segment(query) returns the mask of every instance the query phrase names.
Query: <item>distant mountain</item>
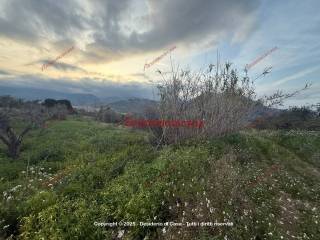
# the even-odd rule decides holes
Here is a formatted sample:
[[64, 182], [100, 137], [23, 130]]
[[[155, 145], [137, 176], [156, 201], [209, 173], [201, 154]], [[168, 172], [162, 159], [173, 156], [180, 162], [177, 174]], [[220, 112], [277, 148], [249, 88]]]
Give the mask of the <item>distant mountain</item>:
[[[118, 112], [125, 113], [133, 113], [142, 114], [147, 107], [156, 107], [158, 104], [158, 102], [153, 100], [137, 98], [131, 98], [133, 99], [124, 100], [108, 103], [108, 107], [109, 106], [114, 110]], [[250, 122], [254, 121], [256, 118], [260, 117], [264, 118], [265, 117], [276, 116], [283, 112], [283, 110], [272, 108], [267, 107], [260, 104], [256, 104], [247, 115], [247, 121]]]
[[253, 108], [248, 116], [248, 121], [251, 122], [258, 118], [264, 118], [269, 117], [276, 116], [282, 113], [283, 111], [284, 110], [273, 108], [267, 107], [260, 104], [258, 104], [254, 107]]
[[28, 100], [43, 100], [47, 98], [58, 99], [66, 99], [71, 101], [72, 105], [91, 105], [100, 103], [101, 101], [99, 98], [92, 94], [72, 93], [68, 93], [60, 92], [52, 90], [42, 89], [23, 87], [16, 87], [0, 86], [0, 95], [9, 95], [14, 97], [23, 99]]
[[128, 100], [128, 98], [127, 97], [113, 96], [111, 97], [101, 97], [100, 99], [102, 104], [115, 102], [119, 101]]
[[135, 98], [131, 98], [133, 99], [124, 100], [113, 102], [108, 104], [112, 109], [118, 112], [125, 113], [135, 113], [142, 114], [147, 107], [153, 107], [157, 106], [157, 101], [155, 101], [147, 99]]
[[102, 97], [100, 98], [92, 94], [78, 93], [69, 93], [52, 90], [18, 86], [0, 86], [0, 96], [8, 95], [26, 100], [43, 100], [47, 98], [57, 99], [55, 100], [65, 99], [70, 100], [73, 106], [88, 106], [96, 108], [100, 106], [108, 104], [116, 110], [122, 112], [143, 112], [143, 107], [152, 105], [156, 102], [151, 100], [145, 99], [141, 99], [137, 98], [129, 99], [126, 97], [116, 96]]
[[[83, 106], [87, 107], [90, 106], [98, 109], [99, 106], [108, 105], [113, 109], [118, 112], [125, 113], [135, 113], [142, 114], [147, 107], [153, 107], [157, 106], [158, 102], [153, 100], [140, 98], [134, 98], [128, 99], [124, 97], [117, 96], [113, 96], [100, 98], [92, 94], [76, 93], [68, 93], [51, 90], [34, 88], [23, 87], [3, 86], [0, 85], [0, 95], [9, 95], [17, 98], [21, 98], [27, 100], [43, 100], [47, 98], [50, 98], [58, 100], [61, 99], [65, 99], [70, 100], [73, 106]], [[270, 108], [260, 105], [256, 105], [252, 111], [248, 115], [248, 121], [250, 122], [254, 120], [258, 117], [274, 116], [280, 114], [282, 110]]]

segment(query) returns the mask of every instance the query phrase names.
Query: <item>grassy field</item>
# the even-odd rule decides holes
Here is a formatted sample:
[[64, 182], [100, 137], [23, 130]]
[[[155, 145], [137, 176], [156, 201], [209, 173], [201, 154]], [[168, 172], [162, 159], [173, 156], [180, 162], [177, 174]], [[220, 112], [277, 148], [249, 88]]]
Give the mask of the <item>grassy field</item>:
[[[190, 141], [181, 146], [169, 146], [156, 151], [148, 142], [146, 133], [96, 122], [82, 118], [73, 118], [69, 120], [49, 123], [48, 128], [31, 132], [26, 138], [23, 145], [21, 157], [17, 160], [11, 160], [6, 157], [4, 146], [0, 146], [0, 192], [2, 193], [0, 211], [0, 238], [39, 239], [118, 239], [188, 239], [320, 239], [320, 132], [247, 131], [220, 138], [213, 138], [204, 142], [196, 142]], [[182, 226], [142, 227], [139, 222], [166, 222], [185, 223]], [[187, 222], [204, 222], [233, 223], [233, 226], [186, 226]], [[95, 222], [101, 223], [124, 222], [135, 222], [135, 226], [100, 227]]]

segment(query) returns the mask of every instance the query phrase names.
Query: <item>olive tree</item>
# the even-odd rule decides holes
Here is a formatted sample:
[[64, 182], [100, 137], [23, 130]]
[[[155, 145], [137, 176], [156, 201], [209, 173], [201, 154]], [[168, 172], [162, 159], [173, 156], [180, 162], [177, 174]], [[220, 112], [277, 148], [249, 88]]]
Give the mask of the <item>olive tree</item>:
[[20, 100], [16, 100], [13, 98], [5, 96], [6, 97], [0, 97], [0, 140], [7, 146], [8, 156], [15, 159], [19, 157], [22, 142], [27, 133], [31, 130], [35, 128], [40, 127], [44, 125], [45, 121], [49, 116], [48, 112], [44, 106], [40, 105], [37, 101], [29, 102], [24, 102]]

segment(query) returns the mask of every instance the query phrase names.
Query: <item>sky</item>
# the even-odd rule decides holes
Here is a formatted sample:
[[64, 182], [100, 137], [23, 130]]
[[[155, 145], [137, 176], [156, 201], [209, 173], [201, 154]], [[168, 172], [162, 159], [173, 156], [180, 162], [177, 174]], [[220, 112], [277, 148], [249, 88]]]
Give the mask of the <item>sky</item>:
[[[285, 106], [312, 104], [320, 102], [320, 16], [320, 0], [292, 0], [288, 1], [264, 0], [99, 0], [66, 0], [62, 1], [46, 0], [0, 0], [0, 86], [25, 86], [74, 93], [90, 93], [100, 97], [110, 97], [115, 96], [128, 97], [155, 98], [155, 85], [150, 81], [158, 78], [157, 70], [164, 72], [169, 71], [172, 63], [183, 68], [190, 68], [195, 71], [216, 62], [218, 53], [221, 62], [228, 61], [242, 73], [246, 65], [253, 62], [273, 48], [278, 48], [262, 59], [249, 69], [248, 74], [254, 80], [265, 68], [272, 67], [271, 72], [255, 81], [258, 96], [271, 94], [277, 90], [288, 92], [303, 88], [306, 83], [311, 83], [312, 87], [287, 101]], [[151, 62], [174, 46], [177, 47], [144, 71], [144, 65]], [[42, 71], [42, 65], [57, 58], [72, 47], [75, 47], [55, 63]]]

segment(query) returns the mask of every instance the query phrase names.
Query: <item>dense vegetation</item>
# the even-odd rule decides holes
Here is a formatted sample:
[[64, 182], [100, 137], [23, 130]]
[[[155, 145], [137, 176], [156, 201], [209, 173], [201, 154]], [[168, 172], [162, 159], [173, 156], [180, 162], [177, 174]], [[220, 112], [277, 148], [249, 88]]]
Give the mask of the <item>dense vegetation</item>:
[[[14, 236], [23, 239], [114, 239], [120, 235], [124, 239], [290, 239], [294, 236], [301, 239], [320, 239], [319, 224], [320, 204], [320, 133], [315, 131], [247, 131], [218, 138], [212, 138], [203, 142], [189, 140], [182, 145], [165, 146], [159, 150], [155, 150], [148, 142], [148, 135], [144, 132], [104, 123], [99, 123], [87, 118], [73, 116], [67, 120], [47, 122], [47, 128], [32, 130], [23, 143], [19, 159], [13, 160], [7, 157], [4, 145], [0, 145], [0, 191], [2, 195], [0, 207], [0, 236], [5, 237]], [[120, 222], [120, 220], [141, 222], [208, 222], [233, 222], [234, 226], [206, 227], [117, 227], [113, 228], [94, 226], [94, 222]]]
[[268, 116], [262, 116], [255, 119], [251, 124], [251, 126], [260, 129], [274, 129], [272, 130], [281, 129], [307, 130], [320, 131], [320, 106], [318, 106], [316, 110], [314, 110], [306, 106], [301, 107], [293, 107], [289, 109], [283, 111], [279, 114]]

